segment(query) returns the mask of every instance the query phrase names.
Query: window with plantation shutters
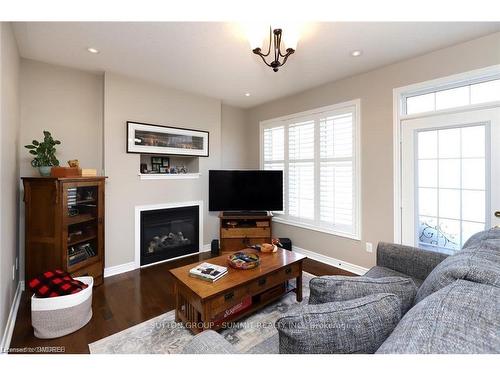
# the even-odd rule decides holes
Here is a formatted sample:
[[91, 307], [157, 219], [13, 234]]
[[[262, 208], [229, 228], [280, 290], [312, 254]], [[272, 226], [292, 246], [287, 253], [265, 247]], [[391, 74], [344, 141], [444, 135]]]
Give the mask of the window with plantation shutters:
[[278, 119], [266, 121], [261, 124], [261, 137], [262, 141], [261, 164], [263, 169], [284, 170], [284, 211], [277, 213], [274, 220], [290, 224], [359, 239], [359, 202], [358, 179], [359, 167], [358, 146], [358, 126], [359, 100]]

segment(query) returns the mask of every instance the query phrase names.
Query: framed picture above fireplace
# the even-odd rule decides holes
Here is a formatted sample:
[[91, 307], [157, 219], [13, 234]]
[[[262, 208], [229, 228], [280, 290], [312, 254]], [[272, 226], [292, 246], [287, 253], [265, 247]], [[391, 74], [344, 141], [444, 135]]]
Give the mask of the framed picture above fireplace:
[[190, 129], [171, 127], [142, 123], [127, 121], [127, 153], [154, 154], [193, 156], [209, 157], [209, 132]]

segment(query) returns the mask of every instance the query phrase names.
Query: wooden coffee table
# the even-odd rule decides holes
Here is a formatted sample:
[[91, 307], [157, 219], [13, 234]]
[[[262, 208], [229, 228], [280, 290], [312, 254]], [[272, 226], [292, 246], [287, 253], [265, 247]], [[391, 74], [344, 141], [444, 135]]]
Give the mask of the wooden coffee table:
[[[249, 270], [238, 270], [227, 266], [227, 255], [211, 258], [207, 262], [228, 267], [228, 274], [220, 279], [213, 283], [189, 276], [189, 270], [204, 262], [199, 262], [170, 270], [175, 280], [174, 291], [176, 300], [175, 315], [176, 322], [181, 322], [195, 334], [207, 329], [217, 330], [227, 327], [229, 323], [242, 318], [278, 299], [287, 293], [295, 291], [297, 301], [302, 301], [302, 262], [306, 257], [288, 250], [278, 249], [277, 253], [258, 253], [261, 259], [261, 263], [257, 268]], [[252, 301], [251, 306], [221, 321], [219, 316], [249, 297]], [[296, 287], [291, 287], [287, 282], [292, 279], [296, 279]], [[257, 252], [251, 249], [246, 249], [243, 251]]]

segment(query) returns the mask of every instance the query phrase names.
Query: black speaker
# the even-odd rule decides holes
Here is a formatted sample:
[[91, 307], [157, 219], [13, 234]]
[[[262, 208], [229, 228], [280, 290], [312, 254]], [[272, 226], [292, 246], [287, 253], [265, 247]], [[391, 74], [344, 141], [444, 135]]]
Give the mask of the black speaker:
[[282, 244], [282, 248], [287, 250], [292, 251], [292, 243], [290, 239], [288, 238], [279, 238], [280, 243]]
[[211, 241], [211, 255], [214, 256], [218, 256], [220, 252], [219, 244], [219, 240], [215, 239]]

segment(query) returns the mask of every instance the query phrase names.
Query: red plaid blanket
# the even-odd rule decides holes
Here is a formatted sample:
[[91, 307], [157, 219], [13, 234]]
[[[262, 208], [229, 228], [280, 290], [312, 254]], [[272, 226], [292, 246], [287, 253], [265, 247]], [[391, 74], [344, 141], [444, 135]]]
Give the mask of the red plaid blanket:
[[57, 269], [52, 271], [48, 271], [32, 279], [29, 283], [30, 288], [36, 296], [41, 298], [54, 297], [77, 293], [88, 287], [88, 285], [80, 281], [74, 279], [66, 272]]

